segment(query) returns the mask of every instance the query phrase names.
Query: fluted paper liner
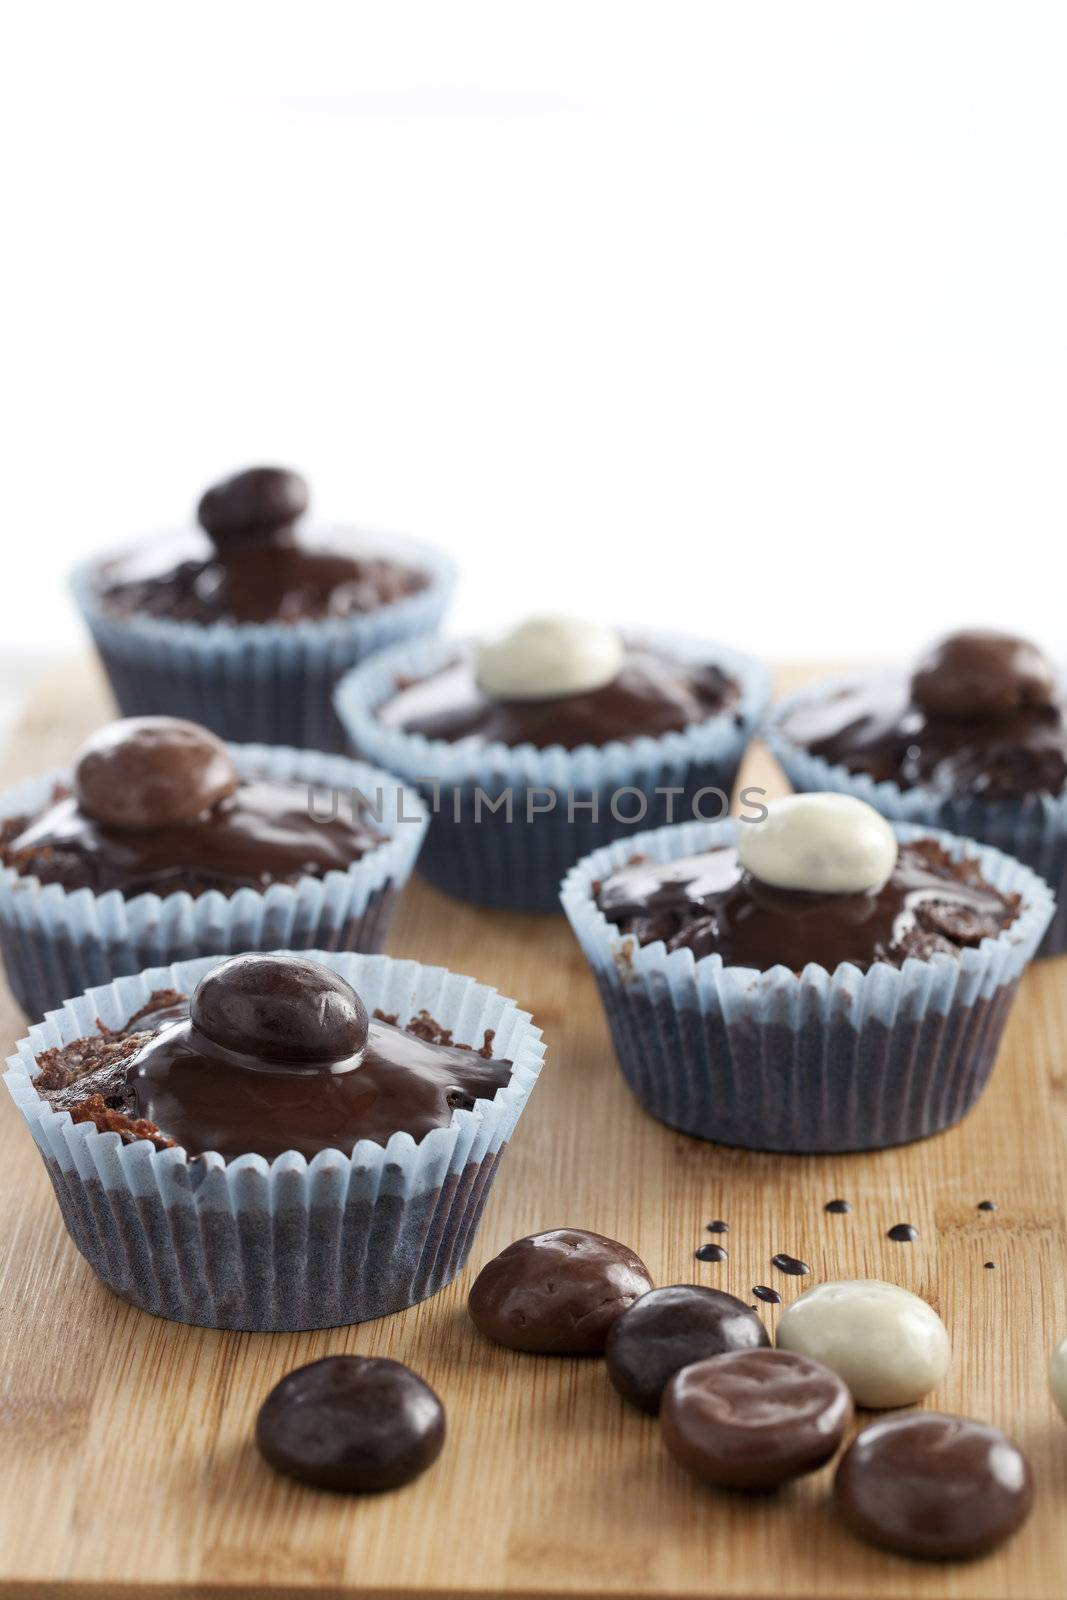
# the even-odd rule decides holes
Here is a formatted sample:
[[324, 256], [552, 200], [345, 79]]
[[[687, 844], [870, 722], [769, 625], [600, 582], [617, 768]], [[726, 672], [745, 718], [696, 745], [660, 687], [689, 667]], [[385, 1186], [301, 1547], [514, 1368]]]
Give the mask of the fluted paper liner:
[[540, 1071], [544, 1049], [539, 1030], [514, 1002], [468, 977], [388, 957], [311, 952], [353, 984], [370, 1009], [398, 1015], [401, 1025], [424, 1009], [460, 1042], [481, 1046], [486, 1029], [495, 1029], [494, 1054], [514, 1062], [510, 1083], [471, 1110], [454, 1110], [450, 1127], [431, 1130], [418, 1144], [408, 1133], [395, 1133], [385, 1147], [362, 1140], [350, 1155], [326, 1150], [309, 1162], [293, 1151], [270, 1162], [255, 1154], [225, 1162], [216, 1153], [189, 1160], [181, 1149], [156, 1150], [147, 1140], [129, 1144], [51, 1109], [32, 1086], [38, 1054], [95, 1031], [98, 1018], [111, 1028], [121, 1027], [157, 990], [173, 988], [188, 994], [218, 958], [167, 965], [90, 990], [35, 1025], [9, 1060], [5, 1081], [45, 1161], [68, 1231], [81, 1253], [106, 1284], [124, 1299], [152, 1314], [204, 1326], [265, 1331], [300, 1330], [357, 1322], [395, 1312], [431, 1295], [450, 1281], [466, 1261], [496, 1167]]
[[790, 739], [784, 730], [784, 720], [799, 705], [857, 680], [853, 677], [825, 680], [780, 701], [762, 733], [795, 790], [851, 793], [870, 804], [891, 821], [909, 822], [946, 830], [988, 844], [1026, 864], [1050, 886], [1056, 898], [1055, 913], [1037, 954], [1043, 958], [1067, 952], [1067, 788], [1059, 795], [1035, 794], [1016, 799], [994, 800], [978, 796], [947, 796], [921, 786], [906, 789], [891, 780], [878, 781], [820, 757]]
[[[236, 745], [230, 749], [241, 775], [257, 775], [305, 783], [321, 800], [324, 790], [336, 795], [344, 816], [356, 789], [375, 807], [381, 792], [383, 842], [344, 870], [300, 879], [295, 885], [275, 884], [262, 891], [244, 888], [229, 897], [216, 890], [195, 897], [186, 892], [147, 893], [125, 900], [120, 891], [67, 890], [0, 867], [0, 950], [10, 986], [24, 1013], [34, 1019], [88, 987], [159, 964], [206, 955], [281, 948], [376, 951], [383, 945], [396, 896], [410, 875], [427, 829], [428, 815], [417, 795], [392, 775], [342, 757], [280, 747]], [[60, 770], [25, 782], [0, 794], [0, 817], [30, 815], [49, 801], [56, 782], [70, 783], [70, 770]]]
[[[585, 854], [610, 840], [662, 822], [693, 816], [695, 800], [704, 814], [717, 814], [712, 798], [699, 799], [701, 790], [732, 792], [743, 753], [766, 707], [770, 682], [762, 664], [716, 643], [678, 636], [641, 634], [641, 641], [689, 664], [717, 664], [741, 685], [738, 703], [680, 731], [570, 750], [469, 739], [453, 743], [383, 726], [377, 709], [395, 693], [398, 680], [431, 674], [470, 646], [472, 641], [422, 640], [380, 653], [345, 676], [335, 693], [338, 714], [357, 753], [394, 771], [419, 790], [434, 812], [418, 870], [441, 890], [487, 906], [558, 910], [558, 885], [565, 871]], [[494, 801], [510, 790], [514, 798], [513, 819], [476, 803], [476, 789]], [[635, 816], [644, 797], [648, 809], [635, 823], [617, 820], [610, 811], [611, 796], [636, 789], [618, 802], [620, 813]], [[556, 809], [527, 817], [528, 796], [540, 807], [548, 793], [557, 796]], [[566, 799], [571, 794], [576, 802], [570, 815]], [[595, 796], [598, 816], [588, 807]]]
[[696, 960], [691, 949], [668, 952], [662, 941], [643, 947], [610, 924], [595, 905], [594, 887], [638, 853], [658, 863], [676, 860], [734, 840], [742, 824], [731, 821], [663, 829], [611, 844], [575, 866], [562, 885], [561, 902], [597, 980], [618, 1059], [628, 1084], [647, 1111], [670, 1126], [705, 1139], [759, 1150], [807, 1153], [881, 1148], [922, 1138], [953, 1125], [975, 1104], [989, 1076], [1016, 987], [1051, 918], [1054, 902], [1047, 885], [1025, 866], [992, 848], [923, 827], [893, 825], [899, 840], [936, 837], [954, 858], [974, 857], [991, 885], [1022, 896], [1021, 911], [1008, 930], [955, 958], [944, 953], [923, 961], [909, 957], [900, 969], [877, 961], [865, 972], [845, 963], [832, 972], [811, 963], [799, 975], [781, 966], [765, 972], [725, 965], [720, 954]]
[[334, 687], [345, 671], [372, 653], [403, 640], [431, 633], [439, 626], [454, 586], [455, 568], [444, 552], [412, 540], [361, 530], [351, 533], [354, 554], [389, 558], [426, 572], [429, 581], [424, 590], [356, 617], [247, 624], [202, 624], [143, 616], [115, 616], [101, 603], [98, 579], [102, 567], [126, 552], [113, 549], [77, 567], [70, 583], [124, 715], [169, 714], [198, 722], [227, 739], [341, 752], [347, 747], [331, 701]]

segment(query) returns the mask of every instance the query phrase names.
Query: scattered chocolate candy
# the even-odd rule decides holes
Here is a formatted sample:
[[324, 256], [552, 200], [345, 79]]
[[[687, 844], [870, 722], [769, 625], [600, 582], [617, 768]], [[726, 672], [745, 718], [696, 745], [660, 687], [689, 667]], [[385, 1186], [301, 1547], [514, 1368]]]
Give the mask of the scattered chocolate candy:
[[321, 964], [300, 957], [253, 954], [232, 957], [210, 971], [198, 984], [191, 1003], [190, 1018], [194, 1028], [214, 1044], [246, 1056], [257, 1056], [268, 1062], [325, 1066], [357, 1057], [367, 1044], [370, 1017], [362, 1000], [343, 977]]
[[964, 1418], [934, 1413], [916, 1413], [879, 1420], [859, 1434], [843, 1457], [835, 1476], [834, 1495], [836, 1508], [850, 1528], [862, 1538], [895, 1552], [933, 1559], [964, 1559], [987, 1553], [1017, 1531], [1029, 1515], [1033, 1497], [1031, 1473], [1026, 1457], [1004, 1433], [992, 1426]]
[[808, 1264], [797, 1258], [785, 1253], [780, 1252], [775, 1254], [771, 1259], [771, 1264], [784, 1274], [796, 1276], [807, 1275], [811, 1272]]
[[933, 647], [916, 668], [911, 680], [911, 698], [930, 715], [949, 717], [1002, 716], [1030, 707], [1051, 705], [1055, 699], [1056, 675], [1052, 664], [1038, 647], [1026, 639], [991, 630], [967, 630], [948, 636]]
[[543, 1354], [585, 1354], [602, 1352], [612, 1324], [640, 1297], [652, 1288], [652, 1279], [642, 1260], [624, 1244], [582, 1229], [556, 1229], [517, 1240], [484, 1266], [473, 1284], [467, 1304], [471, 1320], [486, 1337], [511, 1348]]
[[614, 1323], [607, 1340], [605, 1353], [609, 1378], [618, 1392], [639, 1409], [655, 1415], [667, 1382], [680, 1368], [714, 1355], [770, 1345], [767, 1333], [753, 1310], [741, 1300], [722, 1291], [691, 1285], [680, 1285], [654, 1289], [640, 1298]]
[[845, 1383], [825, 1366], [788, 1351], [760, 1348], [721, 1354], [692, 1364], [675, 1373], [664, 1391], [660, 1414], [664, 1443], [672, 1456], [693, 1475], [721, 1487], [744, 1490], [767, 1490], [818, 1468], [835, 1454], [853, 1417], [853, 1403]]
[[82, 811], [104, 826], [122, 830], [141, 831], [189, 822], [206, 812], [237, 789], [238, 774], [225, 744], [205, 729], [177, 718], [153, 716], [121, 719], [102, 727], [83, 744], [76, 760], [73, 779], [74, 794]]
[[917, 1401], [937, 1385], [947, 1369], [951, 1352], [947, 1331], [939, 1316], [926, 1302], [898, 1285], [868, 1279], [822, 1283], [802, 1294], [781, 1314], [776, 1331], [777, 1346], [801, 1353], [828, 1366], [845, 1381], [858, 1405], [874, 1408], [904, 1406]]
[[336, 1355], [304, 1365], [284, 1376], [264, 1401], [256, 1420], [255, 1439], [260, 1452], [274, 1469], [315, 1487], [354, 1492], [378, 1492], [407, 1484], [430, 1466], [441, 1452], [445, 1436], [445, 1411], [436, 1393], [409, 1368], [391, 1359]]
[[198, 521], [216, 545], [238, 544], [248, 540], [269, 539], [285, 532], [308, 510], [309, 496], [307, 482], [301, 475], [288, 470], [270, 467], [258, 467], [241, 471], [210, 487], [202, 496], [197, 509]]
[[891, 1227], [887, 1232], [886, 1237], [895, 1242], [912, 1242], [919, 1237], [918, 1229], [910, 1223], [900, 1223]]

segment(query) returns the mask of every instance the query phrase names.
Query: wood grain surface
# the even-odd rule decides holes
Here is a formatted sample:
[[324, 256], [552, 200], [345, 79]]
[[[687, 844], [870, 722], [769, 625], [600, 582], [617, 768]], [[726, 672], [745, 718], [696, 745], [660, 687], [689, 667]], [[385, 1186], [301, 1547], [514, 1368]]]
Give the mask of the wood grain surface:
[[[910, 1149], [848, 1158], [763, 1157], [705, 1145], [655, 1125], [632, 1101], [615, 1066], [593, 985], [562, 917], [477, 912], [413, 883], [402, 900], [389, 950], [477, 975], [528, 1006], [548, 1036], [548, 1064], [501, 1170], [467, 1274], [432, 1301], [375, 1324], [297, 1336], [209, 1332], [155, 1320], [112, 1298], [67, 1240], [41, 1161], [6, 1094], [0, 1101], [0, 1595], [128, 1595], [505, 1596], [968, 1597], [972, 1600], [1061, 1600], [1067, 1592], [1067, 1431], [1046, 1394], [1047, 1351], [1067, 1329], [1065, 1225], [1067, 961], [1041, 964], [1025, 978], [990, 1090], [961, 1128]], [[663, 1454], [656, 1425], [614, 1396], [599, 1361], [524, 1357], [483, 1343], [464, 1316], [465, 1292], [477, 1267], [517, 1235], [559, 1224], [591, 1227], [635, 1246], [659, 1282], [696, 1281], [747, 1296], [755, 1283], [773, 1283], [787, 1304], [807, 1283], [838, 1276], [883, 1276], [921, 1293], [942, 1312], [954, 1343], [951, 1370], [928, 1404], [997, 1422], [1029, 1452], [1038, 1484], [1035, 1514], [1016, 1541], [980, 1563], [936, 1568], [880, 1553], [856, 1541], [834, 1521], [827, 1469], [775, 1498], [737, 1499], [697, 1486]], [[250, 1436], [258, 1403], [283, 1372], [311, 1358], [342, 1351], [389, 1355], [411, 1364], [437, 1388], [448, 1408], [449, 1438], [439, 1463], [412, 1487], [375, 1500], [334, 1497], [277, 1478], [256, 1455]], [[7, 756], [6, 780], [63, 760], [109, 707], [96, 671], [80, 661], [42, 689]], [[710, 1266], [693, 1259], [711, 1217], [729, 1220], [728, 1261]], [[784, 1278], [769, 1263], [776, 1250], [808, 1260], [811, 1279]], [[1, 1004], [5, 1054], [24, 1028], [6, 991]], [[917, 1243], [890, 1243], [885, 1230], [903, 1220], [919, 1227]], [[768, 761], [754, 752], [747, 781], [774, 781]], [[825, 1215], [823, 1202], [840, 1195], [854, 1204], [850, 1216]]]

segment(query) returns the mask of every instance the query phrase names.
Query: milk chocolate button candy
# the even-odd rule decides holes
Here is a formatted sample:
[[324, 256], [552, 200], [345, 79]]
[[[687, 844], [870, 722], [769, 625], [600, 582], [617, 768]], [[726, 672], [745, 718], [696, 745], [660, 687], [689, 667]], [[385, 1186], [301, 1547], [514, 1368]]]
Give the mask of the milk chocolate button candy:
[[530, 618], [502, 639], [482, 646], [477, 657], [476, 676], [485, 693], [495, 699], [520, 701], [561, 698], [595, 691], [611, 682], [622, 668], [625, 653], [622, 638], [614, 628], [598, 623], [559, 616]]
[[874, 1408], [887, 1408], [912, 1404], [933, 1389], [945, 1373], [951, 1356], [948, 1334], [940, 1318], [926, 1302], [903, 1288], [878, 1280], [854, 1280], [819, 1284], [796, 1299], [779, 1318], [776, 1337], [779, 1348], [792, 1350], [826, 1365], [845, 1381], [858, 1405]]
[[1063, 1417], [1067, 1421], [1067, 1337], [1054, 1350], [1050, 1361], [1048, 1375], [1050, 1389], [1054, 1400]]
[[234, 791], [238, 783], [238, 774], [226, 746], [215, 736], [194, 723], [163, 716], [120, 719], [95, 732], [82, 746], [75, 763], [73, 787], [81, 811], [105, 826], [133, 831], [160, 829], [194, 820]]
[[309, 500], [307, 483], [303, 477], [289, 470], [272, 467], [257, 467], [242, 471], [210, 487], [201, 498], [197, 512], [199, 522], [215, 544], [219, 546], [275, 537], [287, 531], [297, 519], [306, 512]]
[[1026, 639], [995, 631], [969, 630], [950, 635], [934, 646], [918, 665], [911, 679], [911, 699], [931, 715], [960, 718], [1005, 715], [1025, 708], [1052, 704], [1055, 697], [1056, 679], [1054, 667], [1039, 648]]
[[727, 1293], [694, 1285], [680, 1285], [654, 1289], [640, 1298], [613, 1324], [605, 1348], [608, 1375], [617, 1391], [639, 1409], [655, 1415], [667, 1383], [680, 1368], [727, 1351], [749, 1350], [770, 1344], [761, 1321], [746, 1303]]
[[670, 1379], [663, 1396], [660, 1419], [664, 1442], [670, 1454], [693, 1475], [721, 1487], [745, 1490], [767, 1490], [820, 1467], [836, 1453], [853, 1415], [852, 1399], [843, 1381], [823, 1365], [788, 1351], [760, 1348], [714, 1356], [681, 1369]]
[[442, 1450], [445, 1434], [445, 1411], [436, 1393], [410, 1369], [392, 1359], [343, 1356], [326, 1357], [287, 1374], [270, 1393], [258, 1413], [255, 1432], [258, 1449], [273, 1468], [316, 1487], [353, 1492], [382, 1491], [410, 1482], [432, 1464]]
[[875, 1544], [903, 1554], [934, 1559], [958, 1559], [978, 1556], [996, 1547], [1020, 1528], [1030, 1512], [1033, 1495], [1030, 1466], [1018, 1447], [997, 1428], [960, 1417], [931, 1413], [915, 1413], [882, 1419], [860, 1433], [842, 1459], [834, 1481], [835, 1508], [855, 1533]]
[[248, 954], [227, 959], [204, 976], [192, 996], [190, 1016], [193, 1027], [217, 1046], [270, 1063], [314, 1067], [355, 1060], [366, 1046], [370, 1021], [364, 1003], [343, 977], [322, 965], [300, 957]]
[[467, 1307], [474, 1323], [486, 1337], [513, 1349], [548, 1354], [588, 1354], [602, 1351], [610, 1328], [619, 1316], [653, 1285], [644, 1263], [623, 1244], [582, 1229], [555, 1229], [515, 1241], [481, 1270], [471, 1290]]
[[852, 796], [817, 792], [791, 796], [772, 802], [764, 819], [739, 827], [737, 847], [740, 864], [757, 880], [779, 888], [823, 894], [853, 894], [879, 889], [893, 872], [899, 847], [891, 826], [872, 807]]

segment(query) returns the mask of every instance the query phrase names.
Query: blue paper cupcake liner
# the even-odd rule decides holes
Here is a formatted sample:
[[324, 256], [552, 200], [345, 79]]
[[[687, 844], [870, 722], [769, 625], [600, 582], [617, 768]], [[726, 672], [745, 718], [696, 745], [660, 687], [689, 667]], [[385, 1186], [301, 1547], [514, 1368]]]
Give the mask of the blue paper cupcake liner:
[[[674, 635], [644, 635], [641, 640], [685, 662], [716, 664], [738, 681], [742, 692], [736, 706], [680, 732], [567, 750], [469, 739], [453, 743], [383, 726], [377, 709], [395, 693], [398, 680], [423, 676], [443, 666], [471, 643], [432, 638], [382, 653], [345, 676], [335, 693], [338, 713], [357, 752], [396, 771], [423, 795], [433, 814], [419, 869], [422, 875], [443, 891], [488, 907], [558, 911], [558, 884], [569, 867], [591, 850], [634, 829], [701, 815], [720, 816], [727, 809], [742, 757], [767, 703], [770, 682], [763, 665], [721, 645]], [[512, 799], [510, 816], [503, 801], [509, 793]]]
[[426, 571], [430, 581], [423, 591], [357, 617], [286, 624], [198, 624], [146, 617], [115, 617], [100, 602], [97, 579], [102, 566], [123, 552], [112, 551], [79, 566], [71, 576], [72, 589], [101, 658], [123, 715], [168, 714], [195, 721], [227, 739], [341, 752], [347, 747], [331, 701], [335, 684], [348, 669], [374, 652], [399, 641], [434, 632], [440, 624], [454, 585], [455, 567], [442, 552], [417, 542], [359, 531], [358, 553], [386, 556]]
[[1067, 952], [1067, 790], [1057, 796], [1038, 794], [1015, 800], [991, 800], [979, 797], [949, 797], [922, 787], [903, 789], [892, 781], [879, 782], [817, 756], [788, 738], [781, 727], [785, 716], [814, 696], [821, 698], [847, 682], [855, 682], [855, 677], [823, 681], [780, 701], [762, 734], [795, 790], [844, 792], [868, 802], [891, 821], [910, 822], [944, 830], [988, 844], [1026, 864], [1052, 888], [1057, 902], [1055, 914], [1037, 955], [1045, 957]]
[[387, 957], [312, 952], [351, 982], [369, 1006], [406, 1021], [425, 1009], [461, 1043], [481, 1044], [486, 1028], [495, 1030], [494, 1052], [515, 1064], [510, 1083], [472, 1110], [455, 1110], [449, 1127], [431, 1130], [418, 1144], [406, 1133], [396, 1133], [385, 1147], [362, 1140], [351, 1154], [323, 1151], [310, 1162], [291, 1151], [271, 1162], [252, 1154], [225, 1163], [216, 1153], [189, 1160], [181, 1149], [156, 1150], [148, 1140], [130, 1144], [51, 1109], [32, 1087], [38, 1054], [97, 1030], [97, 1019], [117, 1029], [161, 988], [189, 993], [217, 957], [161, 967], [89, 991], [34, 1026], [9, 1060], [5, 1081], [45, 1161], [69, 1235], [94, 1270], [118, 1296], [155, 1315], [203, 1326], [264, 1332], [313, 1329], [367, 1320], [406, 1308], [444, 1287], [465, 1264], [498, 1163], [540, 1071], [544, 1050], [539, 1030], [515, 1003], [467, 977]]
[[910, 1142], [952, 1126], [976, 1103], [989, 1077], [1016, 987], [1053, 914], [1053, 898], [1046, 884], [1025, 866], [994, 849], [923, 827], [893, 825], [899, 840], [936, 837], [953, 858], [972, 857], [995, 888], [1022, 896], [1020, 913], [1008, 930], [955, 958], [907, 959], [901, 968], [877, 962], [865, 972], [845, 963], [832, 972], [811, 963], [799, 975], [781, 966], [762, 973], [725, 965], [719, 954], [696, 960], [688, 948], [668, 953], [663, 941], [643, 947], [611, 925], [595, 905], [594, 888], [638, 852], [656, 862], [670, 862], [734, 840], [742, 823], [727, 822], [667, 828], [614, 843], [575, 866], [562, 885], [561, 901], [598, 984], [618, 1060], [629, 1086], [648, 1113], [672, 1127], [704, 1139], [755, 1150], [806, 1153], [870, 1150]]
[[[35, 1019], [87, 988], [155, 965], [202, 956], [281, 948], [374, 951], [382, 948], [397, 894], [410, 875], [426, 832], [429, 816], [417, 795], [389, 774], [346, 758], [280, 747], [237, 745], [230, 748], [239, 772], [305, 783], [324, 815], [335, 802], [346, 816], [355, 790], [380, 814], [385, 841], [344, 870], [301, 879], [296, 885], [275, 884], [262, 891], [244, 887], [228, 898], [222, 892], [143, 894], [125, 900], [118, 889], [99, 894], [87, 888], [70, 891], [0, 867], [0, 953], [11, 990], [26, 1016]], [[0, 794], [0, 819], [31, 814], [47, 803], [57, 782], [70, 784], [70, 770], [60, 770], [25, 782]]]

